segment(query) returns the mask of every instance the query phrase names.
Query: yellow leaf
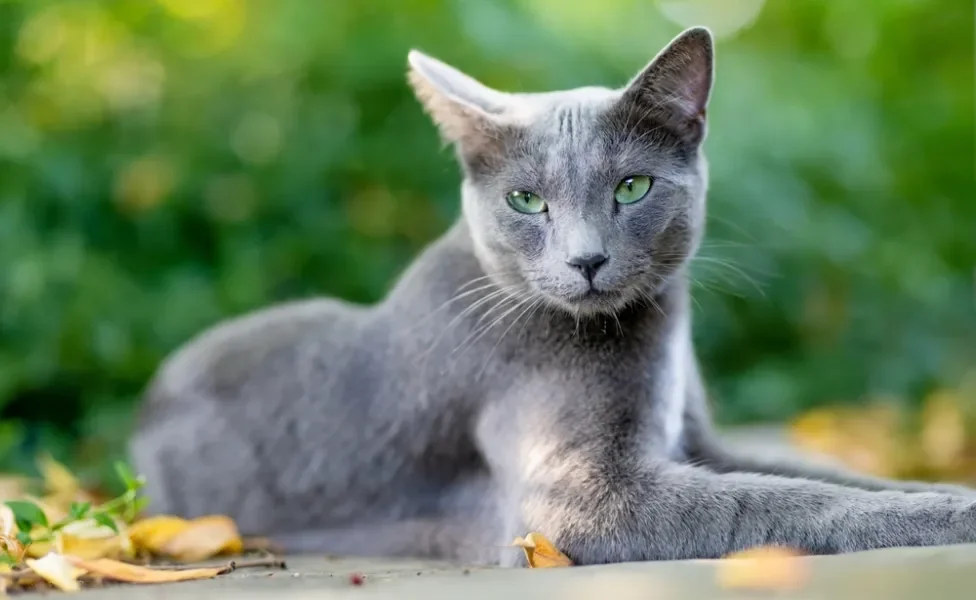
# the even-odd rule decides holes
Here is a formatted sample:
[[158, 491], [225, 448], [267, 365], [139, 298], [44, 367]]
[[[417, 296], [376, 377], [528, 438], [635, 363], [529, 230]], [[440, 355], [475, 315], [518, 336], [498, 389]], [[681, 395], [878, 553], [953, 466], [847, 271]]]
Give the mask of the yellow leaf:
[[836, 412], [829, 409], [818, 409], [810, 411], [796, 419], [789, 427], [791, 439], [797, 446], [806, 450], [831, 455], [835, 454], [838, 448], [842, 443], [839, 433], [840, 425], [840, 420]]
[[27, 555], [36, 558], [43, 556], [49, 552], [72, 555], [87, 559], [108, 557], [133, 556], [133, 550], [132, 543], [127, 532], [116, 533], [110, 528], [100, 524], [93, 519], [86, 519], [69, 524], [57, 534], [55, 541], [51, 542], [36, 542], [27, 547]]
[[[23, 558], [25, 554], [25, 549], [21, 543], [14, 536], [0, 535], [0, 553], [5, 553], [19, 563]], [[0, 566], [4, 566], [1, 562]]]
[[147, 518], [134, 523], [129, 530], [130, 538], [136, 547], [155, 553], [159, 553], [164, 545], [171, 539], [188, 528], [191, 524], [188, 520], [173, 516], [162, 515]]
[[68, 506], [71, 500], [50, 496], [41, 498], [31, 495], [25, 495], [19, 499], [24, 500], [34, 503], [45, 515], [49, 523], [53, 523], [62, 520], [68, 516]]
[[775, 547], [759, 547], [731, 554], [719, 562], [718, 579], [720, 586], [727, 589], [770, 590], [795, 590], [803, 585], [808, 577], [805, 563], [798, 559], [801, 553], [787, 548]]
[[524, 538], [516, 537], [512, 545], [523, 549], [530, 568], [548, 568], [572, 566], [572, 561], [555, 547], [546, 537], [539, 533], [531, 532]]
[[165, 569], [157, 569], [130, 564], [106, 558], [87, 560], [68, 556], [72, 564], [85, 572], [117, 581], [132, 583], [160, 583], [184, 581], [200, 579], [209, 579], [227, 571], [225, 567], [187, 569], [183, 570]]
[[127, 536], [119, 535], [103, 538], [85, 538], [66, 534], [61, 537], [60, 548], [63, 553], [86, 559], [93, 559], [107, 557], [133, 556], [132, 548]]
[[77, 579], [87, 571], [74, 564], [62, 555], [51, 552], [39, 559], [33, 559], [29, 558], [25, 560], [28, 567], [42, 578], [63, 591], [70, 592], [78, 591], [80, 587]]
[[925, 460], [930, 468], [938, 470], [950, 469], [960, 461], [965, 450], [967, 441], [964, 415], [957, 397], [950, 392], [934, 392], [926, 400], [921, 414], [922, 428], [920, 434], [920, 441]]
[[41, 474], [46, 489], [52, 494], [60, 496], [62, 495], [72, 497], [81, 490], [81, 486], [79, 482], [69, 469], [59, 462], [54, 459], [50, 454], [44, 454], [38, 458], [38, 468]]
[[110, 528], [100, 524], [92, 519], [88, 519], [68, 524], [58, 533], [55, 542], [36, 542], [27, 549], [27, 555], [36, 558], [53, 551], [62, 554], [67, 554], [86, 559], [93, 559], [105, 557], [131, 557], [134, 553], [134, 549], [127, 531], [123, 530], [118, 534]]
[[21, 500], [26, 495], [30, 482], [27, 478], [16, 476], [5, 476], [0, 477], [0, 502], [11, 500]]
[[12, 537], [16, 535], [17, 528], [16, 525], [16, 520], [13, 511], [5, 504], [0, 504], [0, 535], [7, 537]]
[[[0, 598], [4, 598], [8, 597], [6, 593], [7, 589], [9, 585], [10, 581], [7, 577], [0, 576]], [[0, 575], [3, 575], [11, 573], [12, 569], [11, 565], [4, 563], [0, 563]]]
[[234, 521], [225, 516], [213, 515], [198, 518], [190, 521], [170, 516], [160, 516], [148, 518], [133, 525], [129, 533], [134, 544], [138, 547], [156, 554], [162, 554], [183, 562], [196, 562], [223, 553], [237, 554], [243, 550], [242, 540]]
[[215, 515], [197, 518], [191, 521], [190, 526], [166, 542], [161, 549], [163, 553], [177, 560], [185, 562], [194, 562], [207, 559], [218, 554], [228, 553], [235, 554], [240, 553], [243, 549], [242, 541], [235, 522], [226, 516]]

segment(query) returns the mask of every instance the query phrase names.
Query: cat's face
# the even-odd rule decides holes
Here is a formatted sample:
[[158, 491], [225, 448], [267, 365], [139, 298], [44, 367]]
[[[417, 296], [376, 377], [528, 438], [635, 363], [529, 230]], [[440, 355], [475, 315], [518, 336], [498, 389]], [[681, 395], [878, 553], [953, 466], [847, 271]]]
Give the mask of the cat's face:
[[712, 44], [707, 30], [692, 29], [679, 36], [623, 90], [589, 88], [541, 94], [506, 94], [489, 89], [448, 66], [417, 53], [411, 53], [411, 82], [447, 139], [456, 144], [464, 171], [463, 208], [480, 262], [499, 284], [543, 296], [549, 303], [578, 314], [608, 313], [641, 299], [648, 301], [694, 252], [703, 229], [707, 168], [699, 149], [705, 133], [704, 112], [712, 79]]

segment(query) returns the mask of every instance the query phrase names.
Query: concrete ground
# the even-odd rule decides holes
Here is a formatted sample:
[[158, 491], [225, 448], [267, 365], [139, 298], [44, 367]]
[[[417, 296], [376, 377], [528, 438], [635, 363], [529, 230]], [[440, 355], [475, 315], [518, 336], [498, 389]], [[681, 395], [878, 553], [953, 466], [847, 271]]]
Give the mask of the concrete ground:
[[[740, 589], [728, 585], [729, 561], [689, 561], [622, 564], [551, 569], [515, 569], [469, 568], [461, 565], [424, 561], [363, 559], [314, 556], [287, 557], [287, 570], [242, 569], [212, 580], [150, 586], [116, 586], [82, 591], [83, 598], [95, 600], [207, 599], [211, 600], [372, 598], [477, 600], [491, 598], [518, 600], [556, 599], [675, 600], [766, 598], [792, 598], [816, 600], [906, 600], [920, 598], [928, 600], [976, 599], [976, 544], [930, 548], [902, 548], [826, 557], [804, 557], [791, 564], [786, 579], [796, 587], [776, 590]], [[782, 433], [771, 430], [733, 433], [736, 445], [759, 453], [788, 453]], [[767, 564], [760, 575], [770, 581], [783, 573], [773, 564]]]
[[[330, 560], [316, 556], [291, 557], [286, 571], [240, 570], [213, 580], [151, 586], [121, 586], [84, 591], [81, 596], [95, 600], [207, 599], [211, 600], [383, 598], [438, 600], [522, 599], [597, 600], [713, 600], [774, 597], [833, 600], [905, 600], [921, 598], [929, 600], [960, 600], [976, 598], [976, 545], [950, 547], [893, 549], [840, 556], [801, 558], [797, 587], [783, 591], [728, 589], [723, 584], [720, 561], [691, 561], [623, 564], [552, 569], [466, 569], [462, 566], [434, 562], [342, 559]], [[353, 584], [353, 573], [365, 575], [359, 585]]]

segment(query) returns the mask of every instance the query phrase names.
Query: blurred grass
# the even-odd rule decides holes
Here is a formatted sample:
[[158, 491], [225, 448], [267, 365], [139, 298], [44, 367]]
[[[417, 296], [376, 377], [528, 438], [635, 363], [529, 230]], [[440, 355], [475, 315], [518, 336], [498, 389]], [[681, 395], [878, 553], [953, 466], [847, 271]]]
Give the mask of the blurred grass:
[[379, 298], [414, 253], [446, 227], [457, 213], [458, 172], [404, 83], [406, 51], [417, 46], [500, 88], [524, 91], [624, 82], [689, 21], [710, 25], [721, 35], [708, 150], [712, 168], [709, 237], [695, 266], [696, 340], [724, 422], [788, 419], [815, 407], [884, 395], [899, 410], [910, 411], [934, 390], [957, 389], [976, 366], [973, 37], [973, 4], [946, 0], [790, 0], [710, 2], [612, 0], [594, 1], [328, 0], [0, 0], [0, 467], [25, 469], [41, 447], [76, 465], [104, 465], [121, 451], [138, 393], [163, 356], [198, 331], [222, 318], [284, 299], [327, 293], [363, 302]]

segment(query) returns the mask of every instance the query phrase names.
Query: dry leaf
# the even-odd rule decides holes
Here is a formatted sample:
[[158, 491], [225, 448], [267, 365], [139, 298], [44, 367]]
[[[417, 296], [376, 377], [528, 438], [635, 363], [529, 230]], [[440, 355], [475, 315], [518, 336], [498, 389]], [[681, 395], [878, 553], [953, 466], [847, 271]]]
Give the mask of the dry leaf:
[[957, 397], [949, 392], [935, 392], [926, 399], [922, 414], [922, 426], [920, 434], [920, 443], [927, 467], [938, 470], [947, 470], [956, 466], [961, 459], [966, 447], [965, 417]]
[[36, 558], [51, 552], [75, 556], [86, 559], [93, 559], [105, 557], [117, 557], [121, 556], [130, 557], [134, 555], [134, 547], [126, 530], [120, 527], [121, 531], [117, 533], [110, 528], [100, 524], [91, 518], [69, 524], [59, 531], [54, 542], [36, 542], [27, 549], [27, 555]]
[[74, 564], [62, 555], [51, 552], [39, 559], [28, 558], [25, 562], [30, 569], [45, 580], [63, 591], [71, 592], [80, 590], [78, 578], [87, 571]]
[[190, 524], [188, 520], [173, 516], [162, 515], [147, 518], [134, 523], [129, 530], [129, 536], [136, 547], [157, 553], [171, 539], [188, 528]]
[[10, 500], [20, 500], [27, 494], [30, 483], [29, 479], [24, 477], [4, 475], [0, 479], [0, 502], [4, 502]]
[[243, 550], [243, 544], [236, 525], [230, 518], [221, 515], [203, 516], [190, 521], [170, 516], [151, 517], [133, 525], [129, 533], [133, 542], [137, 547], [156, 554], [165, 555], [183, 562], [196, 562], [223, 553], [237, 554]]
[[804, 450], [833, 457], [856, 470], [884, 477], [894, 477], [902, 468], [903, 458], [899, 450], [903, 445], [898, 435], [901, 425], [901, 414], [895, 409], [893, 401], [879, 398], [866, 407], [857, 410], [844, 407], [827, 407], [813, 410], [800, 417], [791, 424], [790, 431], [793, 443]]
[[[0, 504], [0, 552], [4, 552], [19, 563], [23, 558], [25, 553], [25, 549], [21, 543], [16, 537], [17, 530], [15, 517], [13, 511], [5, 504]], [[1, 563], [0, 566], [8, 566]]]
[[61, 495], [73, 497], [82, 489], [80, 483], [70, 470], [62, 464], [54, 459], [50, 454], [44, 454], [38, 459], [37, 464], [46, 488], [50, 494], [61, 496]]
[[87, 573], [116, 581], [132, 583], [158, 583], [175, 582], [202, 579], [210, 579], [225, 572], [227, 568], [223, 567], [184, 569], [157, 569], [130, 564], [106, 558], [87, 560], [68, 556], [67, 558], [74, 566]]
[[533, 532], [528, 534], [524, 538], [518, 537], [513, 541], [513, 546], [521, 547], [524, 551], [530, 568], [548, 568], [572, 566], [572, 562], [566, 555], [561, 552], [542, 534]]
[[15, 515], [10, 507], [5, 504], [0, 504], [0, 535], [7, 537], [11, 537], [15, 536], [17, 531]]
[[220, 515], [202, 517], [192, 520], [189, 527], [165, 543], [161, 549], [163, 553], [177, 560], [185, 562], [195, 562], [209, 558], [216, 555], [225, 553], [236, 554], [241, 552], [244, 547], [235, 522], [228, 517]]
[[734, 553], [719, 561], [717, 577], [720, 586], [727, 589], [772, 590], [794, 590], [800, 588], [808, 579], [807, 565], [797, 558], [803, 554], [790, 549], [778, 547], [760, 547]]

